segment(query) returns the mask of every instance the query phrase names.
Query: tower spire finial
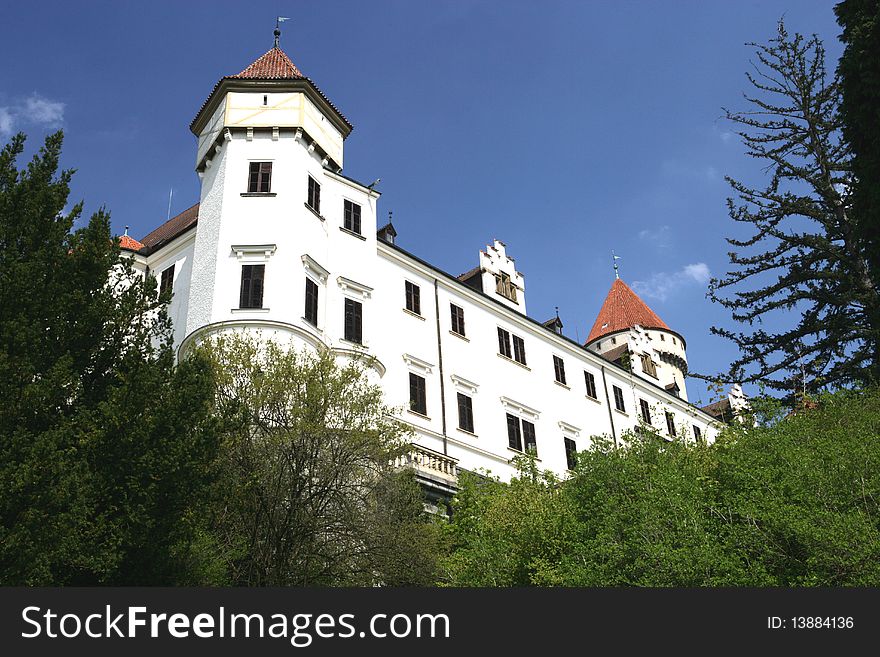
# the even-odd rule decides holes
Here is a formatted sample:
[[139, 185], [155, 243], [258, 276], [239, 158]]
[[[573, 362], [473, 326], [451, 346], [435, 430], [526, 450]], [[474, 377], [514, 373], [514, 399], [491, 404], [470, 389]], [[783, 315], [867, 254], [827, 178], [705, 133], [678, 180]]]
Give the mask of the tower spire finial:
[[291, 19], [287, 17], [276, 16], [276, 23], [274, 31], [274, 48], [278, 48], [281, 34], [280, 23]]
[[619, 268], [617, 262], [617, 260], [621, 259], [621, 256], [616, 256], [612, 249], [612, 254], [613, 266], [615, 274], [615, 279], [620, 279], [619, 272]]

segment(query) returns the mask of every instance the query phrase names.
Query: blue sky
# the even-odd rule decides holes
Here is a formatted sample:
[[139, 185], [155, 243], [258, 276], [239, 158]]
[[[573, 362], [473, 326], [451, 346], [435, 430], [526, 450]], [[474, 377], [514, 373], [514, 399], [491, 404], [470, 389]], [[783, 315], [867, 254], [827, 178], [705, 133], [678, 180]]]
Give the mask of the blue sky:
[[[752, 41], [767, 42], [783, 15], [789, 30], [817, 34], [825, 41], [831, 69], [842, 51], [831, 3], [796, 0], [673, 2], [357, 1], [85, 3], [55, 2], [15, 3], [4, 6], [0, 54], [6, 65], [0, 84], [0, 140], [21, 129], [29, 135], [32, 150], [51, 129], [65, 128], [64, 165], [77, 168], [71, 200], [84, 199], [89, 214], [103, 204], [111, 211], [115, 230], [141, 237], [165, 219], [170, 188], [174, 188], [173, 214], [198, 201], [198, 179], [194, 171], [195, 139], [187, 127], [217, 79], [238, 72], [271, 47], [275, 15], [289, 16], [280, 45], [356, 126], [346, 143], [346, 175], [368, 182], [381, 177], [381, 214], [393, 210], [400, 245], [454, 275], [477, 265], [477, 251], [494, 238], [503, 239], [525, 277], [529, 314], [543, 321], [559, 307], [567, 335], [584, 340], [612, 281], [611, 250], [622, 256], [621, 275], [671, 327], [686, 336], [691, 370], [724, 371], [737, 353], [732, 345], [709, 334], [710, 325], [731, 326], [728, 313], [705, 298], [707, 278], [727, 271], [725, 235], [739, 234], [726, 214], [727, 174], [758, 185], [764, 177], [759, 164], [744, 156], [742, 146], [722, 116], [722, 107], [742, 108]], [[702, 381], [690, 380], [691, 400], [710, 401]]]

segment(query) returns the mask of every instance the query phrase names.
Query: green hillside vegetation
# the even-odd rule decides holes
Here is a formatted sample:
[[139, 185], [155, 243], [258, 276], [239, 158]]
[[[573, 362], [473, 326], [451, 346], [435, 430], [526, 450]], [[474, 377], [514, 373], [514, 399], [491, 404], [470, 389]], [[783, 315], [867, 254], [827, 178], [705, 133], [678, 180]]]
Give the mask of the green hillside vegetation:
[[713, 446], [667, 441], [655, 435], [632, 436], [624, 449], [611, 449], [607, 440], [597, 439], [592, 449], [580, 454], [577, 468], [565, 482], [538, 472], [533, 463], [521, 463], [520, 475], [508, 484], [463, 476], [461, 491], [452, 504], [452, 518], [447, 528], [451, 548], [444, 561], [444, 583], [459, 586], [878, 586], [880, 577], [880, 391], [873, 389], [862, 392], [841, 392], [821, 397], [817, 408], [795, 414], [767, 426], [729, 428]]

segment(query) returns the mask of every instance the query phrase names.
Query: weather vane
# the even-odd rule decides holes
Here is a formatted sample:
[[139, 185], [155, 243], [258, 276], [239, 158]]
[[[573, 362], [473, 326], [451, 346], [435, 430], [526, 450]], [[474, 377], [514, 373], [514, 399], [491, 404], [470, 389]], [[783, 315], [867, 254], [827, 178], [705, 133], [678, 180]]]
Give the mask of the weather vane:
[[274, 31], [274, 47], [277, 48], [279, 47], [279, 41], [281, 33], [280, 27], [280, 23], [291, 19], [287, 17], [276, 16], [276, 23]]
[[615, 255], [614, 251], [612, 249], [613, 269], [614, 267], [615, 277], [617, 279], [619, 279], [619, 268], [616, 260], [623, 259], [619, 256]]

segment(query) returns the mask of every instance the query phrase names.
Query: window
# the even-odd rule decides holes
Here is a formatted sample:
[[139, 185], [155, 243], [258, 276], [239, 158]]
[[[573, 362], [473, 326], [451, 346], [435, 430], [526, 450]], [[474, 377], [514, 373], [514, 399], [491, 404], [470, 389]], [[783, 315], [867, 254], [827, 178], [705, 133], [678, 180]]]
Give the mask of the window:
[[584, 374], [585, 378], [586, 390], [586, 395], [594, 399], [597, 399], [596, 388], [595, 383], [595, 379], [593, 374], [585, 371]]
[[519, 451], [524, 451], [537, 456], [536, 439], [534, 424], [525, 420], [521, 420], [517, 417], [509, 413], [506, 415], [509, 443], [510, 448]]
[[316, 212], [320, 214], [320, 184], [310, 176], [308, 176], [308, 197], [307, 204]]
[[556, 381], [562, 384], [566, 384], [566, 379], [564, 366], [564, 362], [562, 358], [554, 355], [553, 357], [555, 376]]
[[450, 304], [452, 332], [465, 337], [465, 331], [464, 310], [460, 307], [453, 304]]
[[248, 193], [269, 193], [270, 189], [272, 166], [272, 162], [250, 162], [249, 171]]
[[348, 200], [344, 200], [344, 228], [357, 234], [361, 234], [361, 206]]
[[499, 354], [510, 358], [512, 354], [510, 343], [510, 336], [509, 332], [499, 327], [498, 328]]
[[344, 336], [345, 340], [358, 344], [362, 344], [362, 304], [346, 297], [344, 307]]
[[262, 264], [258, 265], [242, 265], [241, 283], [240, 290], [240, 302], [239, 307], [243, 309], [251, 308], [254, 309], [263, 307], [263, 296], [265, 265]]
[[676, 430], [674, 422], [674, 415], [670, 412], [666, 412], [665, 415], [668, 434], [673, 437], [676, 436]]
[[694, 425], [693, 428], [695, 440], [698, 442], [702, 442], [702, 436], [700, 427]]
[[162, 272], [159, 290], [160, 296], [173, 289], [174, 274], [175, 270], [175, 265], [173, 264]]
[[534, 424], [525, 420], [522, 420], [522, 430], [525, 452], [532, 454], [533, 456], [537, 456], [536, 437]]
[[501, 272], [496, 278], [496, 292], [502, 296], [514, 302], [517, 302], [516, 293], [516, 288], [512, 282], [509, 274]]
[[615, 403], [615, 408], [622, 412], [626, 412], [625, 407], [622, 389], [617, 386], [612, 386]]
[[474, 426], [472, 406], [472, 398], [461, 393], [457, 393], [458, 409], [458, 427], [461, 429], [470, 433], [474, 433]]
[[566, 437], [564, 440], [565, 451], [568, 470], [572, 470], [576, 468], [577, 462], [577, 455], [576, 444], [574, 440]]
[[420, 290], [419, 286], [405, 280], [405, 297], [406, 309], [416, 314], [420, 314]]
[[506, 414], [507, 422], [507, 426], [509, 442], [509, 447], [518, 451], [522, 451], [522, 447], [521, 432], [519, 420], [517, 417], [510, 414]]
[[526, 364], [526, 360], [524, 342], [522, 338], [513, 334], [512, 338], [513, 340], [514, 360], [524, 365]]
[[305, 287], [305, 311], [304, 316], [305, 320], [317, 327], [318, 319], [318, 285], [309, 278], [306, 278]]
[[650, 425], [652, 424], [650, 409], [648, 402], [644, 399], [640, 399], [640, 412], [642, 420], [647, 424]]
[[421, 415], [427, 415], [426, 402], [426, 384], [424, 378], [411, 372], [409, 375], [410, 385], [410, 410]]
[[642, 365], [643, 372], [651, 376], [656, 378], [656, 368], [649, 354], [641, 354], [640, 357]]

